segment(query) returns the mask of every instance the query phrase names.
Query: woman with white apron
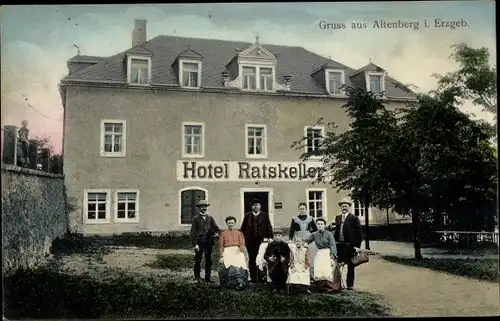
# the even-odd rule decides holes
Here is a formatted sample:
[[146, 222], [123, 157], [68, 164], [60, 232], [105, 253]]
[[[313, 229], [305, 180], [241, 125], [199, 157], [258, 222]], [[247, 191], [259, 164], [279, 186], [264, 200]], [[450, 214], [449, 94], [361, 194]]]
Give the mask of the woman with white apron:
[[[317, 227], [315, 223], [314, 218], [307, 213], [307, 205], [304, 201], [298, 204], [298, 210], [299, 214], [293, 217], [291, 222], [289, 238], [290, 242], [290, 247], [293, 252], [295, 245], [293, 241], [296, 236], [298, 235], [302, 237], [302, 241], [310, 237], [311, 233], [317, 231]], [[310, 257], [313, 262], [317, 249], [314, 242], [308, 245]], [[309, 270], [311, 282], [313, 280], [314, 274], [314, 270], [312, 265]]]
[[293, 242], [295, 246], [290, 246], [291, 250], [291, 260], [289, 270], [288, 278], [287, 282], [289, 286], [289, 290], [291, 293], [298, 292], [302, 292], [311, 293], [309, 289], [311, 283], [309, 270], [311, 265], [311, 261], [310, 252], [308, 248], [304, 246], [303, 239], [301, 235], [295, 235]]
[[219, 251], [220, 261], [219, 277], [221, 285], [240, 290], [244, 288], [248, 285], [249, 274], [248, 261], [248, 254], [246, 250], [244, 237], [242, 233], [234, 228], [237, 219], [232, 216], [230, 216], [225, 219], [228, 229], [224, 231], [219, 235], [218, 249]]
[[305, 242], [310, 243], [314, 242], [317, 248], [317, 251], [313, 262], [314, 272], [314, 278], [315, 288], [321, 291], [329, 292], [336, 291], [334, 280], [334, 269], [337, 263], [337, 249], [333, 234], [329, 231], [325, 230], [326, 222], [323, 218], [318, 218], [316, 221], [318, 231], [314, 232]]

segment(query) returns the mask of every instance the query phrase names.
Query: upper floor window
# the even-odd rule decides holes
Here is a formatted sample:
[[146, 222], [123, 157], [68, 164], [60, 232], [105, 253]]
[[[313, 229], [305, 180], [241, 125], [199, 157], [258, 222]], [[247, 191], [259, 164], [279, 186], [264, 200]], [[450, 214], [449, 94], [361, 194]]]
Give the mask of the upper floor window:
[[267, 157], [267, 125], [256, 125], [248, 124], [245, 125], [246, 131], [246, 158], [263, 158]]
[[327, 90], [329, 94], [334, 95], [342, 95], [343, 91], [341, 87], [343, 86], [345, 82], [344, 77], [344, 71], [342, 70], [327, 70], [326, 72], [326, 76]]
[[201, 62], [197, 61], [185, 60], [180, 60], [180, 74], [179, 72], [180, 79], [180, 83], [182, 87], [191, 88], [199, 88], [201, 85]]
[[368, 72], [366, 78], [367, 76], [367, 90], [373, 92], [371, 93], [379, 94], [383, 93], [385, 90], [385, 86], [384, 81], [385, 83], [385, 78], [383, 73], [380, 73]]
[[129, 57], [128, 64], [128, 80], [129, 84], [136, 85], [149, 85], [151, 76], [151, 58], [147, 57]]
[[242, 88], [245, 90], [253, 90], [272, 91], [274, 87], [273, 78], [274, 80], [274, 75], [273, 68], [269, 67], [262, 67], [246, 66], [242, 66]]
[[126, 120], [101, 120], [101, 138], [100, 157], [126, 157]]
[[204, 123], [183, 123], [183, 133], [182, 137], [183, 149], [183, 157], [200, 158], [204, 158]]
[[311, 153], [317, 151], [323, 139], [324, 135], [324, 127], [322, 126], [306, 126], [305, 128], [305, 132], [306, 140], [305, 149], [307, 153]]

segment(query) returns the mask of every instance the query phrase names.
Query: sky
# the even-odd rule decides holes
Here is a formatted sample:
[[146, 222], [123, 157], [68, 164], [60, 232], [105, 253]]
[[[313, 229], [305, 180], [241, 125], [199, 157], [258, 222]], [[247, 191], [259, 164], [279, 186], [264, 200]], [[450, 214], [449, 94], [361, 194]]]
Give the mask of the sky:
[[[261, 44], [300, 46], [353, 68], [360, 68], [371, 61], [385, 69], [390, 76], [405, 84], [415, 84], [419, 93], [435, 89], [436, 79], [431, 76], [435, 73], [442, 74], [456, 70], [457, 66], [450, 58], [452, 44], [463, 42], [475, 48], [484, 47], [489, 49], [492, 64], [496, 62], [495, 1], [459, 1], [335, 3], [288, 3], [188, 4], [94, 5], [35, 5], [1, 6], [0, 11], [1, 35], [1, 125], [19, 125], [24, 118], [29, 121], [30, 137], [50, 136], [56, 153], [62, 151], [63, 109], [58, 88], [58, 81], [68, 73], [66, 61], [77, 54], [76, 44], [83, 55], [110, 56], [131, 48], [134, 19], [147, 19], [147, 40], [160, 35], [175, 35], [184, 37], [207, 38], [254, 42], [257, 32]], [[419, 21], [420, 29], [373, 29], [374, 22], [379, 20], [394, 21]], [[494, 115], [467, 103], [462, 110], [494, 124]], [[466, 21], [468, 26], [454, 29], [434, 27], [434, 19]], [[346, 29], [320, 29], [321, 21], [346, 24]], [[368, 27], [362, 30], [350, 28], [353, 22], [366, 22]], [[422, 27], [425, 19], [431, 28]]]

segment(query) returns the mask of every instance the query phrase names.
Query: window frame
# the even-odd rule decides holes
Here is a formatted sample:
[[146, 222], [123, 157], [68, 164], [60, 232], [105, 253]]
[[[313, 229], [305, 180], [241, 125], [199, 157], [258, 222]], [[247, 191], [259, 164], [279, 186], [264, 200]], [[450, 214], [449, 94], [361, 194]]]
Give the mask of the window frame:
[[[325, 126], [321, 125], [316, 125], [312, 126], [304, 126], [304, 137], [306, 137], [306, 143], [304, 149], [306, 154], [308, 151], [308, 146], [307, 133], [308, 129], [319, 130], [321, 131], [321, 135], [323, 138], [321, 139], [324, 139], [325, 135]], [[310, 159], [317, 160], [322, 159], [322, 156], [318, 156], [314, 155], [316, 156], [311, 156]]]
[[[198, 60], [180, 59], [179, 60], [179, 84], [181, 88], [190, 89], [199, 89], [201, 88], [202, 72], [202, 62]], [[183, 85], [184, 69], [184, 63], [192, 64], [196, 64], [198, 65], [197, 80], [198, 86], [194, 87], [190, 86], [185, 86]]]
[[[249, 159], [266, 159], [268, 156], [268, 151], [267, 140], [268, 142], [267, 125], [265, 124], [245, 124], [245, 157]], [[249, 140], [248, 130], [251, 128], [258, 128], [263, 129], [262, 141], [262, 145], [263, 153], [261, 154], [249, 154], [249, 149], [248, 138]]]
[[345, 93], [343, 89], [339, 89], [341, 92], [339, 94], [333, 93], [331, 92], [330, 83], [330, 73], [340, 73], [341, 77], [340, 76], [341, 86], [345, 85], [345, 71], [341, 69], [325, 69], [325, 73], [326, 87], [327, 91], [330, 96], [341, 97], [347, 96], [345, 94]]
[[[127, 143], [126, 145], [127, 129], [127, 120], [111, 119], [101, 119], [100, 124], [100, 157], [113, 158], [122, 158], [126, 157], [126, 149]], [[105, 124], [122, 124], [122, 148], [120, 152], [105, 152]], [[114, 139], [113, 142], [114, 145]]]
[[193, 190], [200, 190], [204, 192], [205, 194], [205, 198], [209, 203], [209, 197], [208, 190], [205, 188], [198, 186], [186, 186], [188, 187], [181, 188], [178, 193], [178, 226], [183, 227], [189, 227], [193, 224], [192, 223], [188, 224], [184, 223], [182, 223], [182, 193], [186, 191]]
[[[152, 77], [152, 71], [151, 64], [152, 66], [152, 61], [151, 57], [140, 56], [134, 55], [129, 55], [127, 58], [127, 81], [128, 85], [133, 86], [150, 86], [152, 82], [151, 75]], [[148, 62], [148, 81], [146, 84], [134, 83], [131, 82], [132, 61], [133, 60], [143, 60]]]
[[[274, 65], [252, 64], [249, 63], [239, 64], [239, 73], [241, 81], [241, 90], [248, 92], [276, 92], [276, 69]], [[243, 68], [255, 68], [255, 75], [256, 79], [255, 81], [256, 89], [250, 89], [244, 88], [243, 76]], [[260, 82], [260, 68], [265, 69], [271, 69], [272, 87], [270, 90], [266, 89], [261, 89]]]
[[[306, 199], [308, 211], [308, 215], [312, 215], [310, 213], [310, 202], [313, 201], [309, 199], [309, 192], [322, 192], [322, 208], [323, 214], [322, 218], [326, 220], [328, 224], [327, 198], [327, 188], [307, 188], [306, 191]], [[315, 221], [319, 217], [313, 217]], [[317, 213], [314, 214], [317, 215]]]
[[[356, 206], [357, 202], [359, 205], [360, 213], [359, 217], [362, 218], [366, 217], [364, 216], [366, 207], [365, 208], [364, 204], [362, 208], [361, 206], [361, 202], [355, 201], [353, 201], [352, 208], [352, 214], [355, 215]], [[370, 221], [372, 215], [371, 211], [371, 207], [368, 207], [368, 217]], [[363, 210], [364, 211], [361, 211], [361, 207]]]
[[[182, 148], [182, 158], [189, 158], [193, 159], [194, 158], [198, 159], [206, 157], [205, 156], [205, 123], [203, 122], [182, 122], [181, 128], [181, 132], [182, 138], [181, 136]], [[201, 149], [201, 153], [199, 154], [187, 154], [186, 151], [186, 147], [185, 130], [186, 126], [201, 126], [201, 141], [200, 145]]]
[[365, 75], [366, 86], [366, 90], [369, 92], [371, 92], [371, 86], [370, 77], [373, 76], [378, 76], [382, 77], [380, 78], [381, 84], [380, 83], [381, 92], [379, 93], [374, 92], [374, 94], [381, 95], [383, 95], [385, 92], [385, 72], [366, 72]]
[[[140, 218], [139, 217], [139, 213], [140, 191], [137, 189], [116, 189], [114, 192], [114, 221], [117, 223], [139, 223]], [[135, 206], [135, 218], [131, 219], [129, 219], [127, 213], [125, 218], [118, 218], [118, 202], [119, 204], [118, 195], [120, 193], [135, 193], [136, 195]]]
[[[112, 202], [111, 199], [111, 189], [84, 189], [83, 194], [83, 224], [86, 225], [103, 224], [107, 224], [111, 223], [110, 214]], [[91, 193], [106, 193], [106, 219], [97, 219], [98, 215], [96, 213], [96, 219], [88, 219], [88, 202], [89, 200], [87, 195]]]

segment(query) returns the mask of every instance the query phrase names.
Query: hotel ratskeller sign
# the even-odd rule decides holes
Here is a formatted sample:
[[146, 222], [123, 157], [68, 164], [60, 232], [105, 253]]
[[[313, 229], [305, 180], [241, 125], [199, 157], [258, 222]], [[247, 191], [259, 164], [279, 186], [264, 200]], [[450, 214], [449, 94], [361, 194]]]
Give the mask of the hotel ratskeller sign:
[[177, 161], [177, 177], [178, 181], [219, 181], [223, 182], [236, 181], [302, 181], [306, 180], [311, 181], [316, 180], [322, 173], [324, 164], [320, 161], [296, 162], [265, 162], [261, 161], [249, 162], [244, 161], [236, 162], [206, 161]]

